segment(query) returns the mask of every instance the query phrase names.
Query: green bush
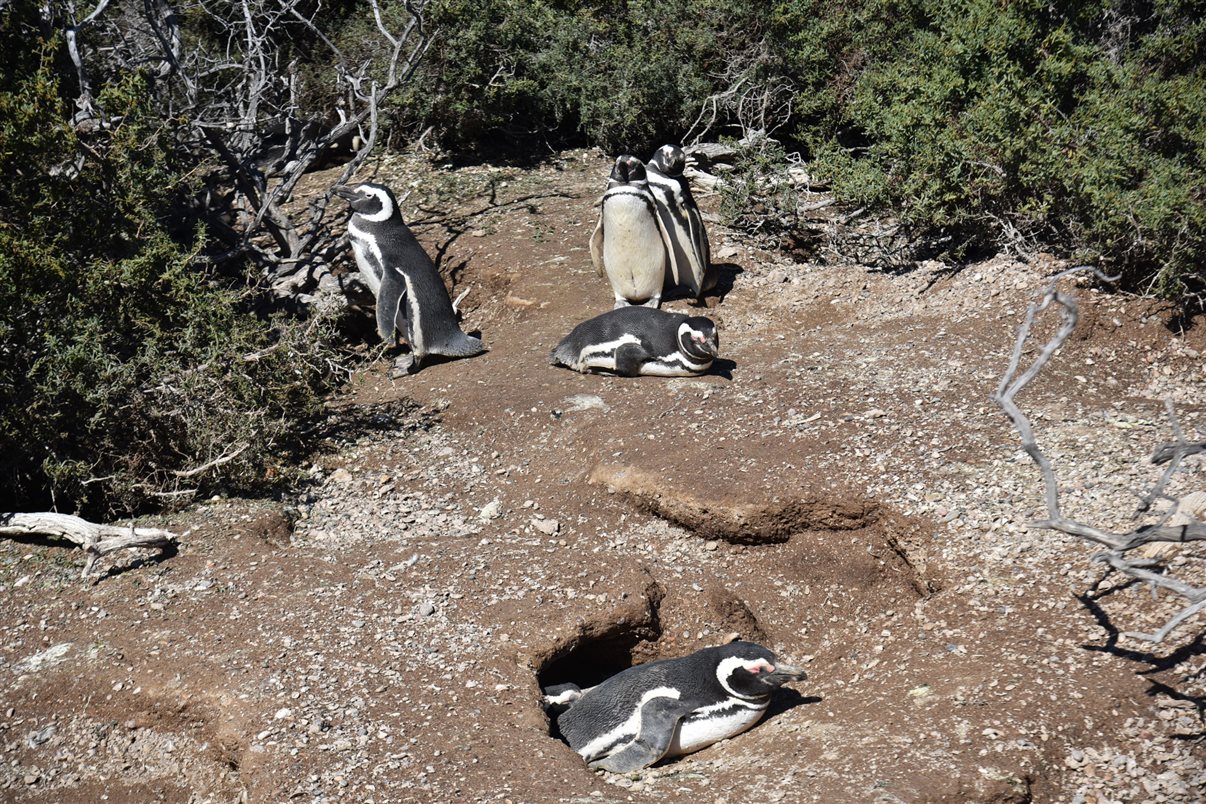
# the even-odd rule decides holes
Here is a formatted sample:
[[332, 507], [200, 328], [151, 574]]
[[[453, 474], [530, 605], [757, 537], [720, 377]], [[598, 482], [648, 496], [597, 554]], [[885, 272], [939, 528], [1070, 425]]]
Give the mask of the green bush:
[[301, 422], [315, 412], [332, 376], [315, 336], [298, 325], [264, 320], [246, 311], [247, 292], [220, 287], [200, 270], [196, 257], [203, 235], [172, 215], [189, 189], [187, 166], [175, 162], [171, 125], [151, 109], [146, 78], [134, 73], [97, 94], [109, 126], [82, 135], [71, 126], [63, 85], [62, 43], [57, 39], [30, 46], [29, 17], [11, 9], [0, 20], [0, 174], [6, 177], [0, 206], [0, 510], [56, 509], [105, 516], [166, 504], [219, 488], [248, 489], [264, 483]]
[[734, 54], [746, 52], [762, 36], [763, 16], [758, 10], [715, 0], [632, 0], [628, 2], [521, 2], [517, 0], [439, 0], [428, 7], [428, 25], [440, 34], [420, 69], [415, 86], [398, 96], [391, 112], [394, 124], [416, 131], [430, 125], [446, 147], [463, 149], [491, 145], [501, 136], [509, 143], [542, 141], [557, 145], [588, 141], [616, 153], [627, 150], [647, 156], [656, 146], [682, 138], [699, 114], [707, 96], [726, 87], [723, 75]]
[[1123, 274], [1126, 285], [1178, 299], [1205, 279], [1200, 256], [1206, 243], [1206, 118], [1206, 63], [1202, 59], [1206, 4], [1166, 2], [1120, 6], [1105, 2], [1078, 4], [1065, 13], [1039, 2], [1001, 4], [987, 0], [925, 3], [919, 24], [903, 34], [894, 50], [866, 56], [834, 126], [802, 125], [796, 136], [815, 145], [818, 173], [832, 181], [837, 196], [853, 205], [894, 212], [918, 231], [949, 243], [948, 256], [957, 260], [970, 250], [1006, 244], [1054, 247]]
[[[994, 0], [864, 0], [835, 4], [812, 0], [786, 0], [748, 7], [714, 0], [546, 0], [542, 2], [437, 0], [429, 6], [429, 24], [441, 33], [412, 87], [391, 109], [394, 126], [415, 133], [430, 125], [445, 146], [464, 150], [498, 141], [532, 147], [521, 135], [535, 135], [556, 144], [585, 142], [646, 155], [657, 145], [686, 137], [709, 96], [721, 98], [711, 136], [746, 134], [758, 128], [757, 93], [773, 86], [793, 89], [790, 125], [776, 133], [788, 152], [799, 150], [845, 204], [891, 215], [921, 240], [942, 245], [949, 260], [1003, 246], [1052, 248], [1123, 274], [1126, 286], [1179, 298], [1203, 287], [1206, 121], [1206, 3], [1202, 0], [1092, 1], [1061, 5], [1031, 0], [1003, 4]], [[747, 187], [730, 194], [766, 203]]]

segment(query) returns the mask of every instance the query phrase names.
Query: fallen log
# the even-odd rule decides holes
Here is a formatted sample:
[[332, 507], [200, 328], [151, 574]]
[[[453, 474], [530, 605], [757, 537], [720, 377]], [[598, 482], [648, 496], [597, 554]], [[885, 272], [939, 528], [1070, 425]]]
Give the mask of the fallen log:
[[97, 560], [102, 556], [122, 549], [143, 548], [164, 549], [175, 545], [179, 536], [173, 532], [156, 528], [109, 525], [94, 523], [72, 515], [48, 512], [32, 513], [0, 513], [0, 536], [43, 535], [63, 538], [76, 544], [88, 555], [81, 576], [86, 578]]

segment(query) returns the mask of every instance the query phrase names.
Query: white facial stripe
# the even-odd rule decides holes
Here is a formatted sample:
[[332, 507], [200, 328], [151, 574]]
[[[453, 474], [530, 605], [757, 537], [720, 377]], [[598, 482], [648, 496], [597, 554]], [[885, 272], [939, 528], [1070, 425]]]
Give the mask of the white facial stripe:
[[583, 694], [581, 690], [571, 689], [567, 689], [556, 695], [544, 695], [543, 698], [545, 704], [549, 706], [569, 703], [575, 701], [580, 698]]
[[362, 185], [356, 189], [368, 195], [372, 195], [378, 198], [382, 206], [381, 210], [374, 214], [368, 215], [369, 214], [358, 213], [364, 220], [372, 222], [382, 222], [389, 219], [393, 214], [393, 205], [387, 192], [380, 188], [370, 187], [366, 185]]
[[736, 669], [741, 668], [753, 672], [753, 668], [774, 667], [762, 659], [753, 660], [736, 657], [729, 657], [722, 660], [718, 665], [716, 672], [717, 679], [723, 688], [733, 697], [748, 700], [755, 700], [762, 696], [750, 696], [739, 693], [729, 685], [728, 678]]
[[631, 742], [639, 733], [641, 722], [641, 710], [648, 703], [657, 698], [680, 699], [680, 693], [677, 689], [666, 687], [656, 687], [644, 693], [635, 709], [624, 722], [595, 738], [578, 749], [578, 753], [589, 762], [597, 758], [615, 752], [608, 750], [622, 743]]

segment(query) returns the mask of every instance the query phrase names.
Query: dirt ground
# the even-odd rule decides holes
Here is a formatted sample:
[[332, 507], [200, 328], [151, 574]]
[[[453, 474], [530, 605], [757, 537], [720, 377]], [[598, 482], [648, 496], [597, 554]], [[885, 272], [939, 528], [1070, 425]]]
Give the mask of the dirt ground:
[[[717, 197], [700, 197], [727, 280], [705, 312], [719, 324], [722, 362], [710, 376], [687, 379], [589, 377], [547, 365], [548, 350], [579, 321], [610, 308], [612, 292], [591, 268], [587, 244], [610, 162], [597, 150], [557, 154], [538, 166], [444, 165], [397, 157], [375, 167], [402, 197], [407, 218], [457, 293], [467, 287], [465, 329], [480, 330], [490, 352], [392, 379], [387, 358], [374, 361], [333, 404], [350, 423], [317, 444], [309, 489], [285, 501], [210, 500], [167, 521], [185, 534], [176, 555], [118, 556], [95, 585], [79, 581], [80, 556], [50, 542], [0, 543], [0, 746], [0, 795], [16, 801], [511, 801], [647, 802], [846, 801], [1199, 801], [1206, 786], [1206, 653], [1201, 616], [1158, 647], [1120, 635], [1160, 627], [1178, 600], [1103, 577], [1090, 546], [1026, 525], [1041, 514], [1039, 477], [990, 395], [1006, 365], [1025, 306], [1060, 264], [999, 258], [951, 272], [934, 263], [894, 276], [851, 265], [795, 263], [716, 224]], [[1022, 402], [1062, 480], [1066, 513], [1109, 529], [1130, 530], [1136, 496], [1158, 476], [1146, 457], [1170, 435], [1162, 400], [1172, 398], [1187, 434], [1206, 430], [1206, 324], [1178, 321], [1158, 304], [1069, 283], [1083, 305], [1082, 326]], [[807, 668], [810, 679], [783, 691], [755, 729], [693, 755], [625, 777], [593, 772], [549, 733], [538, 684], [595, 681], [639, 661], [684, 654], [740, 634]], [[1174, 551], [1172, 571], [1206, 582], [1206, 550]], [[1179, 494], [1206, 489], [1206, 463], [1198, 455], [1174, 481]], [[335, 175], [314, 174], [312, 191]]]

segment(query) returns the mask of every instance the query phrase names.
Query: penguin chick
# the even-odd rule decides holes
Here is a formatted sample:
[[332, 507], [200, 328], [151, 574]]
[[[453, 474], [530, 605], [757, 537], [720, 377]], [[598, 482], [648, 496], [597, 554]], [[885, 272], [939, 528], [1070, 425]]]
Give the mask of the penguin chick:
[[464, 334], [460, 329], [452, 302], [434, 264], [402, 220], [400, 209], [392, 192], [382, 184], [367, 183], [349, 187], [337, 187], [333, 193], [348, 200], [353, 212], [348, 227], [348, 236], [360, 271], [376, 298], [377, 331], [386, 343], [395, 343], [395, 332], [402, 332], [409, 343], [412, 359], [407, 369], [417, 371], [423, 358], [429, 354], [451, 357], [468, 357], [483, 353], [486, 349], [481, 340]]
[[558, 730], [570, 746], [592, 767], [622, 774], [648, 767], [663, 758], [685, 755], [747, 730], [760, 719], [768, 707], [772, 693], [785, 683], [806, 679], [804, 670], [780, 662], [772, 651], [751, 642], [735, 642], [723, 646], [707, 648], [680, 658], [656, 661], [630, 668], [583, 692], [557, 719]]
[[607, 312], [579, 324], [560, 342], [550, 355], [550, 364], [565, 366], [579, 372], [610, 372], [622, 376], [690, 376], [705, 373], [718, 355], [718, 336], [714, 322], [705, 317], [691, 316], [643, 307], [621, 307]]
[[617, 158], [610, 175], [607, 189], [602, 198], [599, 220], [590, 240], [590, 251], [597, 273], [608, 278], [613, 290], [616, 308], [632, 305], [659, 306], [666, 275], [666, 253], [655, 210], [654, 198], [650, 192], [644, 165], [634, 155], [623, 155]]
[[655, 203], [659, 226], [666, 248], [669, 270], [668, 283], [684, 287], [697, 299], [716, 283], [716, 274], [710, 270], [710, 245], [701, 215], [684, 174], [686, 155], [680, 146], [667, 144], [661, 147], [647, 165], [647, 182]]

